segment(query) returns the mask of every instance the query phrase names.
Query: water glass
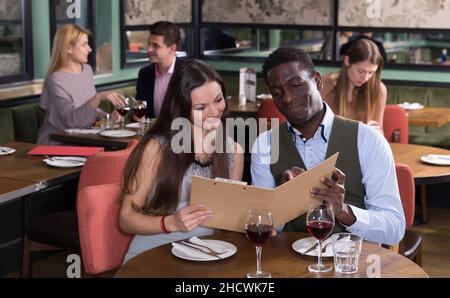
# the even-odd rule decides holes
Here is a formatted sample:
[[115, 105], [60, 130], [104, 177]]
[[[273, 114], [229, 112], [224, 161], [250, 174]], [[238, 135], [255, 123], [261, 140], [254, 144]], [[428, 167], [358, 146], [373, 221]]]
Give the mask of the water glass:
[[334, 263], [335, 271], [339, 273], [348, 274], [352, 274], [358, 272], [359, 258], [361, 253], [362, 241], [362, 237], [354, 234], [346, 233], [340, 233], [338, 238], [339, 240], [335, 241], [332, 245], [334, 257]]

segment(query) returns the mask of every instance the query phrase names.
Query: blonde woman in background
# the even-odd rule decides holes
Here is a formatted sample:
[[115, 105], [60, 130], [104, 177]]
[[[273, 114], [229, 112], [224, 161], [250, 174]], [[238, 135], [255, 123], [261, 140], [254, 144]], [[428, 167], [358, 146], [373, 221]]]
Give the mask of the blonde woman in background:
[[98, 108], [101, 101], [108, 101], [117, 107], [124, 105], [124, 97], [118, 93], [109, 91], [103, 92], [97, 92], [95, 87], [92, 67], [88, 63], [88, 56], [92, 50], [88, 43], [88, 39], [90, 32], [74, 24], [65, 24], [58, 29], [54, 39], [50, 66], [47, 73], [42, 94], [41, 93], [40, 104], [41, 108], [45, 110], [45, 117], [42, 125], [39, 131], [37, 143], [39, 144], [56, 145], [60, 143], [50, 140], [50, 134], [55, 132], [62, 131], [68, 128], [80, 128], [92, 124], [106, 113]]
[[382, 128], [384, 111], [387, 99], [387, 91], [386, 87], [381, 81], [381, 71], [383, 64], [383, 58], [376, 44], [368, 39], [362, 38], [353, 41], [343, 59], [342, 69], [340, 72], [330, 73], [324, 76], [323, 81], [323, 87], [320, 92], [323, 98], [330, 106], [333, 112], [341, 116], [362, 122], [375, 127], [382, 132]]

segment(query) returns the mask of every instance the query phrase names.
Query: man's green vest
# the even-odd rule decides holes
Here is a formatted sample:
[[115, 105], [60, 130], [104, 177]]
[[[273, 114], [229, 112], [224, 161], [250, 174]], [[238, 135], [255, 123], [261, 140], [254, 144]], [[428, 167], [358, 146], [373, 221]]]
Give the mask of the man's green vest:
[[[339, 151], [339, 156], [336, 165], [346, 176], [345, 183], [345, 203], [364, 209], [366, 209], [364, 202], [365, 190], [362, 180], [362, 176], [357, 145], [358, 139], [358, 122], [335, 116], [334, 118], [326, 154], [326, 159]], [[294, 143], [293, 135], [289, 130], [286, 123], [272, 130], [272, 136], [279, 135], [279, 157], [277, 162], [272, 162], [270, 168], [272, 175], [279, 186], [281, 174], [286, 170], [294, 166], [302, 168], [306, 170], [304, 163]], [[306, 213], [289, 222], [284, 226], [284, 231], [289, 231], [306, 232]], [[344, 231], [345, 229], [337, 220], [335, 226], [333, 233]], [[275, 145], [272, 143], [276, 141], [277, 137], [272, 137], [271, 149]], [[300, 200], [305, 198], [298, 198]]]

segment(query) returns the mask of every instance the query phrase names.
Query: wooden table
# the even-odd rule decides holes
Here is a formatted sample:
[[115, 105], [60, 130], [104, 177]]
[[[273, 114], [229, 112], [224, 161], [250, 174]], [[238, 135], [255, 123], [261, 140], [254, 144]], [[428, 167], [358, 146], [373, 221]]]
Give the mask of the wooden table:
[[127, 148], [129, 142], [133, 139], [140, 139], [140, 136], [136, 136], [124, 138], [110, 138], [102, 136], [98, 134], [80, 134], [61, 132], [56, 133], [51, 133], [51, 139], [73, 145], [84, 146], [104, 147], [106, 151], [121, 150]]
[[425, 108], [418, 110], [411, 111], [407, 111], [409, 125], [425, 126], [440, 127], [450, 122], [450, 108], [432, 107], [425, 107]]
[[420, 160], [420, 156], [431, 154], [437, 154], [450, 155], [450, 150], [445, 149], [419, 145], [394, 143], [390, 143], [395, 162], [405, 164], [409, 166], [413, 172], [415, 184], [420, 186], [420, 197], [422, 213], [422, 221], [427, 223], [428, 219], [426, 196], [426, 184], [443, 183], [450, 182], [450, 166], [434, 165], [425, 163]]
[[40, 189], [76, 178], [80, 175], [81, 167], [71, 168], [54, 168], [46, 165], [41, 158], [28, 157], [27, 154], [32, 148], [36, 146], [35, 144], [16, 142], [3, 145], [8, 147], [15, 148], [16, 152], [12, 154], [0, 156], [0, 177], [38, 183]]
[[239, 117], [241, 116], [245, 118], [254, 117], [255, 119], [262, 101], [263, 100], [256, 100], [256, 102], [253, 102], [247, 101], [245, 106], [240, 106], [238, 100], [233, 98], [228, 102], [229, 104], [229, 109], [231, 116], [235, 117]]
[[0, 177], [0, 205], [4, 204], [11, 201], [18, 199], [24, 196], [37, 191], [39, 187], [37, 183], [30, 181], [24, 181], [10, 178]]
[[[216, 234], [207, 238], [222, 240], [232, 243], [237, 247], [237, 254], [222, 260], [206, 262], [198, 262], [185, 260], [178, 258], [171, 253], [171, 244], [164, 245], [147, 251], [130, 260], [116, 272], [116, 277], [170, 277], [187, 278], [245, 278], [247, 273], [256, 269], [256, 259], [255, 248], [242, 233], [226, 232]], [[333, 271], [321, 274], [308, 272], [308, 265], [317, 262], [317, 258], [298, 254], [291, 247], [292, 243], [301, 238], [309, 237], [304, 233], [283, 232], [268, 240], [262, 251], [262, 269], [271, 273], [273, 278], [320, 277], [348, 277], [349, 275], [340, 274]], [[352, 277], [367, 277], [367, 269], [374, 261], [368, 262], [368, 255], [375, 255], [380, 257], [381, 277], [419, 277], [424, 278], [428, 277], [422, 268], [407, 258], [374, 244], [364, 242], [360, 259], [359, 268], [357, 273], [350, 275]], [[323, 263], [333, 264], [333, 258], [323, 258]]]

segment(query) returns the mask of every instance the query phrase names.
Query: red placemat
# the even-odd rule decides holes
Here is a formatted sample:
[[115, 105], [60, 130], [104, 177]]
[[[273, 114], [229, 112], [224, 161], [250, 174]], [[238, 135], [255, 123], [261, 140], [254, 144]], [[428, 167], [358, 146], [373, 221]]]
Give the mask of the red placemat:
[[27, 155], [31, 155], [34, 156], [39, 155], [39, 156], [43, 155], [62, 156], [91, 156], [103, 151], [104, 151], [104, 147], [92, 147], [70, 146], [50, 146], [38, 145], [28, 152]]

